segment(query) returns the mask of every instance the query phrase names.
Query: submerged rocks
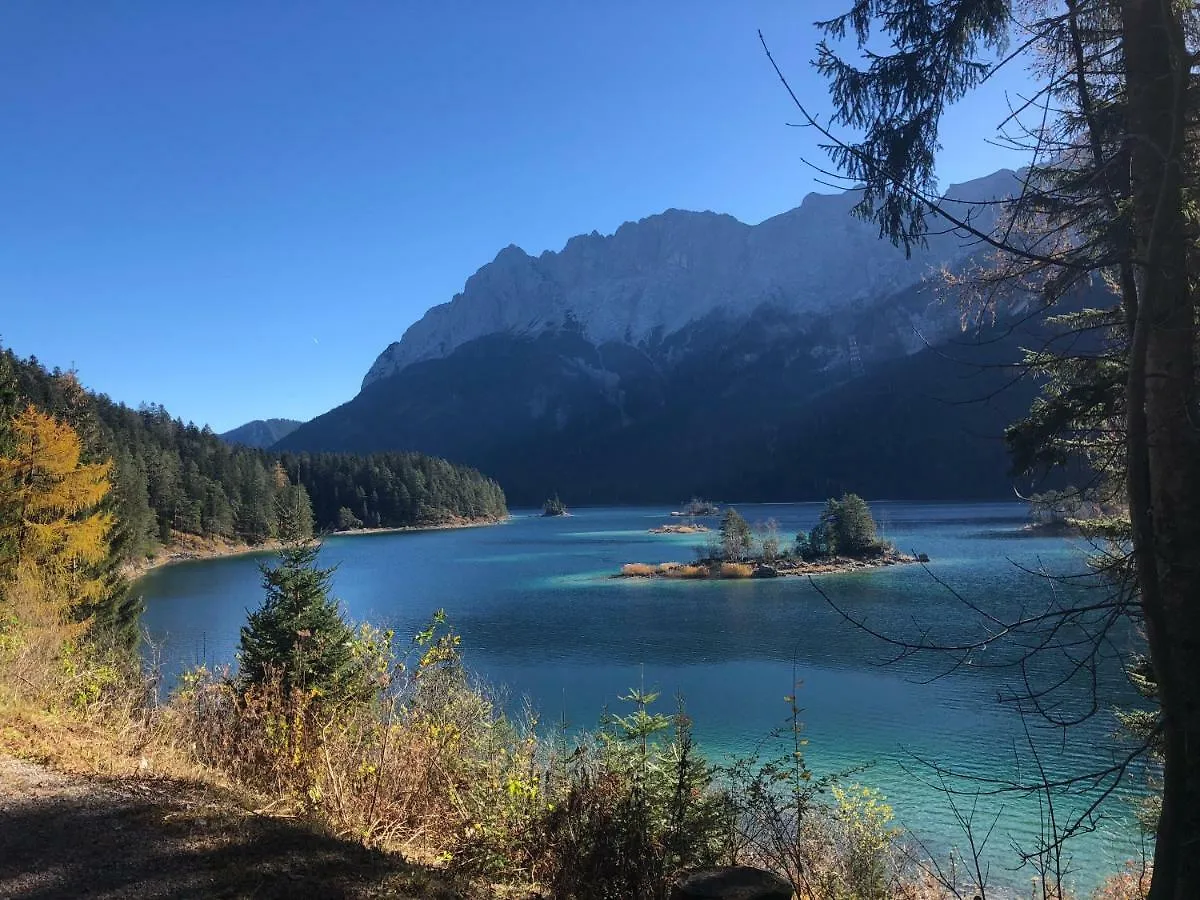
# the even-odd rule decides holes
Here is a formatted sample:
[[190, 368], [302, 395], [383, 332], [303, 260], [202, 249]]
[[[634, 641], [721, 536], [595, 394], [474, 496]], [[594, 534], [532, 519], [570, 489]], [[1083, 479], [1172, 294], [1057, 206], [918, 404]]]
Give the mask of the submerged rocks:
[[702, 524], [692, 523], [682, 524], [668, 523], [648, 530], [650, 534], [685, 534], [706, 533], [710, 531], [708, 527]]

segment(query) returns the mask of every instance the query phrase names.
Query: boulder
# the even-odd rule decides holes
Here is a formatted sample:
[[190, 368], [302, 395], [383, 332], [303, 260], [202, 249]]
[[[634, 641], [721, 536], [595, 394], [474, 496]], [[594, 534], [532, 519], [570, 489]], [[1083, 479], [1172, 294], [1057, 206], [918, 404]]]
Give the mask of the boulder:
[[774, 578], [779, 577], [779, 570], [773, 566], [765, 564], [759, 564], [754, 569], [751, 577], [756, 578]]
[[678, 877], [671, 889], [670, 900], [793, 900], [793, 891], [789, 882], [773, 873], [750, 866], [736, 866], [702, 869]]

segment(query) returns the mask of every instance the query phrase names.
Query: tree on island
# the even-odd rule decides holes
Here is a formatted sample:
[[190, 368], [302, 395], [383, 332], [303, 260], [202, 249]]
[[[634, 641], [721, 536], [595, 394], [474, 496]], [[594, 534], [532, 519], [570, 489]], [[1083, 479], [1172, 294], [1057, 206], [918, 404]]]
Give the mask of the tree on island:
[[735, 509], [730, 506], [723, 515], [720, 529], [722, 554], [725, 559], [734, 561], [743, 559], [749, 552], [752, 542], [752, 536], [750, 527], [744, 517]]
[[887, 549], [887, 545], [877, 538], [877, 527], [867, 503], [856, 494], [846, 493], [839, 499], [830, 498], [821, 513], [817, 524], [808, 533], [800, 532], [796, 539], [797, 554], [805, 558], [824, 558], [838, 555], [856, 557], [876, 555]]
[[778, 523], [776, 519], [770, 518], [763, 522], [759, 523], [758, 528], [762, 559], [767, 563], [774, 562], [781, 554], [781, 548]]
[[266, 593], [262, 606], [251, 614], [241, 630], [239, 654], [240, 678], [244, 686], [260, 684], [278, 676], [284, 690], [316, 690], [326, 697], [343, 700], [350, 692], [354, 679], [353, 631], [341, 616], [337, 601], [328, 594], [333, 568], [322, 569], [315, 564], [321, 545], [315, 542], [299, 542], [281, 548], [277, 565], [262, 567], [262, 583]]
[[557, 516], [563, 516], [567, 514], [567, 508], [556, 493], [545, 501], [543, 508], [543, 515], [548, 517]]
[[339, 508], [335, 524], [336, 531], [345, 531], [363, 528], [363, 521], [359, 518], [347, 507], [344, 506]]

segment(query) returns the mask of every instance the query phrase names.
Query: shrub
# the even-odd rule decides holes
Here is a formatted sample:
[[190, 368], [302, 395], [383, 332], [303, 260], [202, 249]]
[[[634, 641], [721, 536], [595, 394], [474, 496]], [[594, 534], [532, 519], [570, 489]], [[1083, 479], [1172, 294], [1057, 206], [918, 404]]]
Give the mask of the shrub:
[[669, 876], [682, 869], [716, 864], [721, 854], [727, 805], [724, 794], [713, 788], [713, 768], [695, 751], [691, 736], [691, 724], [682, 707], [673, 718], [648, 711], [658, 694], [635, 690], [621, 698], [635, 707], [628, 716], [609, 716], [596, 742], [579, 748], [559, 775], [562, 796], [545, 820], [541, 836], [548, 851], [537, 871], [550, 896], [586, 900], [656, 900], [665, 896]]
[[657, 573], [661, 575], [669, 575], [682, 566], [682, 564], [675, 562], [662, 562], [657, 567]]
[[808, 768], [797, 694], [786, 696], [790, 711], [785, 725], [773, 733], [778, 742], [779, 755], [764, 760], [758, 753], [736, 759], [724, 771], [730, 788], [731, 830], [728, 840], [731, 855], [737, 860], [765, 866], [788, 878], [798, 896], [836, 900], [889, 900], [900, 897], [945, 897], [942, 891], [922, 892], [896, 843], [900, 831], [891, 827], [891, 810], [876, 791], [855, 784], [844, 788], [840, 780], [857, 770], [819, 776]]
[[246, 686], [204, 669], [188, 674], [169, 706], [178, 733], [188, 736], [197, 759], [289, 807], [317, 817], [335, 833], [385, 846], [419, 837], [428, 855], [471, 852], [463, 864], [494, 871], [514, 861], [513, 836], [526, 828], [541, 799], [531, 758], [537, 745], [531, 728], [509, 722], [487, 691], [471, 683], [458, 654], [459, 637], [446, 628], [440, 612], [429, 627], [417, 635], [405, 656], [395, 653], [393, 634], [364, 626], [351, 642], [352, 655], [362, 683], [374, 687], [369, 700], [332, 706], [315, 691], [286, 684], [277, 672]]
[[1128, 861], [1120, 871], [1107, 877], [1092, 895], [1092, 900], [1144, 900], [1148, 897], [1152, 873], [1152, 867], [1149, 861]]
[[670, 577], [689, 579], [705, 578], [709, 576], [709, 571], [706, 567], [695, 565], [680, 565], [669, 572]]
[[735, 579], [740, 578], [750, 578], [753, 573], [753, 566], [743, 563], [721, 563], [719, 570], [719, 574], [721, 578]]

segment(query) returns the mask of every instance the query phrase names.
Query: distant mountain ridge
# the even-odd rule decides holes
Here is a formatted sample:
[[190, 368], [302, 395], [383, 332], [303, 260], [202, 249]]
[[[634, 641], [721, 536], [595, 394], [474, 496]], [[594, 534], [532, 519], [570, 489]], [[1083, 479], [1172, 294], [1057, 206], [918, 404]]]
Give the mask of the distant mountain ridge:
[[[768, 304], [803, 316], [845, 310], [920, 283], [934, 270], [962, 259], [977, 248], [950, 233], [932, 234], [927, 248], [915, 249], [911, 257], [878, 237], [877, 227], [850, 215], [861, 194], [851, 191], [834, 195], [809, 194], [799, 207], [751, 227], [726, 214], [672, 210], [623, 225], [608, 237], [594, 233], [572, 237], [561, 250], [532, 257], [511, 244], [467, 280], [464, 290], [447, 303], [433, 307], [380, 355], [364, 378], [363, 387], [423, 360], [443, 358], [468, 341], [491, 334], [535, 335], [546, 329], [575, 328], [594, 345], [612, 342], [641, 346], [669, 336], [715, 312], [737, 320]], [[951, 187], [946, 195], [953, 210], [989, 229], [992, 210], [975, 204], [1011, 194], [1020, 187], [1015, 172], [1002, 170], [986, 177]]]
[[218, 435], [224, 441], [249, 447], [261, 449], [268, 448], [290, 434], [303, 424], [302, 421], [283, 418], [272, 418], [264, 420], [254, 420]]
[[[817, 499], [848, 490], [879, 498], [986, 498], [1010, 493], [1002, 428], [1026, 410], [1036, 388], [1027, 379], [1001, 392], [1011, 374], [998, 367], [971, 373], [951, 362], [969, 351], [937, 347], [962, 338], [962, 312], [939, 298], [938, 270], [963, 266], [980, 247], [951, 234], [936, 234], [910, 257], [878, 237], [877, 228], [850, 215], [858, 194], [811, 195], [797, 208], [753, 227], [715, 213], [668, 212], [622, 226], [614, 234], [573, 237], [561, 252], [532, 257], [510, 246], [469, 279], [461, 294], [428, 312], [375, 360], [357, 397], [302, 426], [275, 445], [280, 449], [357, 451], [412, 449], [460, 460], [494, 476], [516, 504], [537, 504], [557, 490], [568, 504], [661, 501], [696, 495], [739, 500]], [[984, 230], [993, 226], [990, 202], [1018, 189], [1017, 175], [1006, 170], [950, 189], [950, 204]], [[1022, 335], [1007, 335], [1000, 322], [971, 353], [994, 364], [1016, 362]]]

